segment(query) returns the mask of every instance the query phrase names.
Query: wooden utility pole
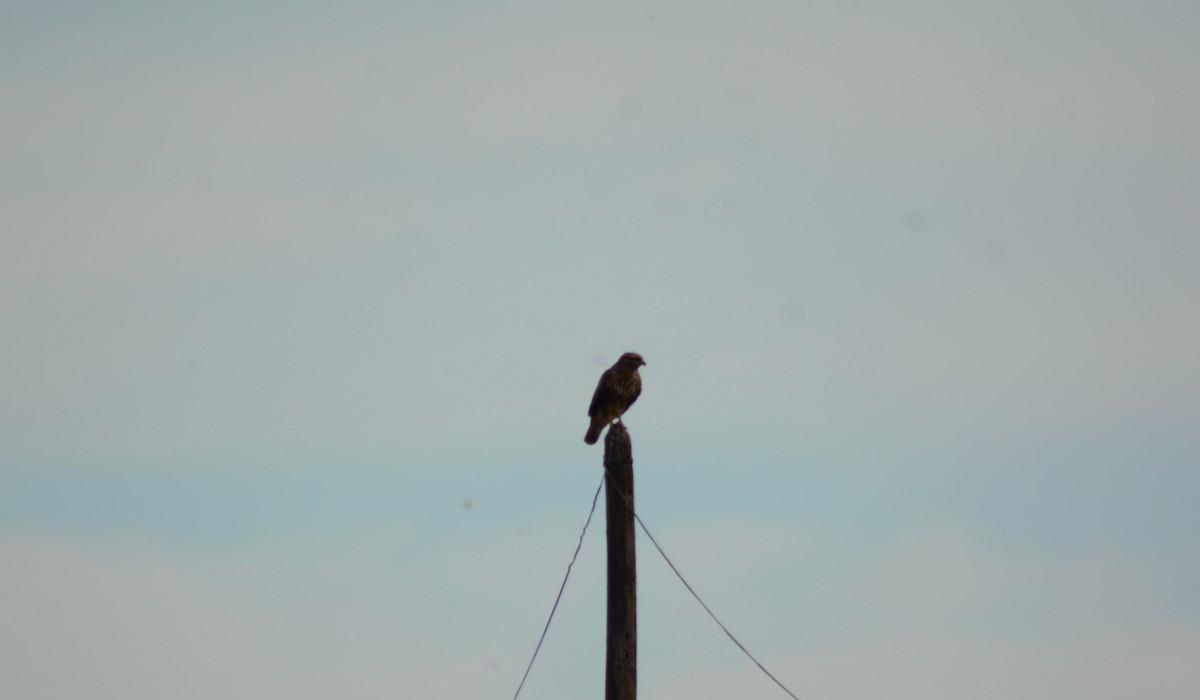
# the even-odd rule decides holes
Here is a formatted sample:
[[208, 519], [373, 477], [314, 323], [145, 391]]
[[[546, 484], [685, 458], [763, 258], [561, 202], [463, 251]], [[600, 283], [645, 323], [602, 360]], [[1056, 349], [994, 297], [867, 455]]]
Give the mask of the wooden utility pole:
[[636, 614], [636, 569], [634, 515], [632, 508], [634, 496], [633, 462], [630, 436], [621, 422], [609, 427], [605, 441], [604, 464], [607, 471], [606, 506], [608, 557], [607, 565], [608, 579], [606, 678], [605, 700], [636, 700], [636, 671], [637, 649]]

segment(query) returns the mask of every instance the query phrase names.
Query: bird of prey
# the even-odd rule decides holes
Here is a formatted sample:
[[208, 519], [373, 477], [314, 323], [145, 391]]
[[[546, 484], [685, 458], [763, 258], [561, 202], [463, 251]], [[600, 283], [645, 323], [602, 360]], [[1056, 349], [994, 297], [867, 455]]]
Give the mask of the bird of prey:
[[615, 421], [620, 421], [622, 416], [637, 399], [641, 391], [641, 379], [637, 369], [646, 364], [642, 357], [636, 353], [629, 352], [622, 355], [615, 364], [601, 375], [590, 405], [588, 413], [591, 419], [590, 426], [584, 439], [587, 444], [595, 444], [604, 428]]

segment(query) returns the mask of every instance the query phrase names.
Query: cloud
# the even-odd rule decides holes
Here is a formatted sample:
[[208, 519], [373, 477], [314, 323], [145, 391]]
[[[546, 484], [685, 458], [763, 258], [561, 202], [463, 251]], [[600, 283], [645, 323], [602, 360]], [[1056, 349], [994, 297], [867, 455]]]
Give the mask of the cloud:
[[451, 608], [439, 603], [432, 587], [410, 569], [397, 569], [354, 551], [286, 557], [257, 556], [189, 557], [133, 540], [83, 540], [28, 534], [0, 535], [0, 576], [6, 582], [0, 608], [0, 693], [7, 697], [72, 698], [227, 698], [434, 697], [447, 687], [460, 697], [491, 695], [509, 678], [488, 665], [495, 657], [494, 629], [485, 627], [477, 634], [445, 613]]
[[[1001, 700], [1018, 697], [1034, 700], [1117, 700], [1141, 696], [1175, 700], [1191, 699], [1200, 688], [1200, 673], [1193, 664], [1200, 647], [1194, 640], [1168, 638], [1149, 643], [1123, 643], [1085, 652], [1068, 651], [1049, 654], [1024, 650], [978, 650], [969, 646], [951, 645], [916, 652], [903, 643], [811, 650], [795, 654], [788, 660], [779, 655], [763, 658], [768, 668], [800, 698], [836, 698], [840, 700], [869, 700], [885, 697], [906, 700], [960, 700], [966, 698]], [[653, 680], [643, 684], [643, 692], [657, 696], [717, 700], [734, 697], [750, 700], [772, 700], [783, 693], [748, 660], [740, 658], [728, 663], [695, 667], [686, 672], [664, 675], [649, 673]]]
[[[136, 539], [85, 539], [12, 532], [0, 538], [0, 574], [7, 583], [0, 607], [0, 692], [16, 697], [99, 698], [331, 696], [475, 697], [512, 691], [530, 655], [574, 542], [574, 534], [553, 537], [535, 533], [448, 545], [427, 554], [358, 536], [309, 549], [249, 550], [223, 555], [182, 554]], [[859, 562], [831, 561], [828, 548], [794, 528], [747, 520], [660, 531], [655, 535], [708, 604], [763, 663], [801, 697], [1002, 698], [1127, 697], [1140, 687], [1169, 700], [1191, 697], [1200, 687], [1200, 675], [1191, 662], [1200, 645], [1194, 634], [1195, 606], [1181, 586], [1155, 567], [1130, 556], [1103, 552], [1052, 557], [1013, 552], [955, 526], [912, 530]], [[771, 698], [780, 692], [728, 641], [642, 539], [639, 561], [642, 680], [646, 692], [701, 698]], [[599, 681], [603, 655], [603, 538], [592, 532], [528, 688], [534, 698], [578, 694]]]
[[[715, 604], [716, 611], [765, 666], [801, 697], [950, 699], [957, 698], [1122, 698], [1141, 694], [1183, 700], [1200, 691], [1200, 671], [1189, 661], [1200, 647], [1194, 628], [1197, 611], [1191, 593], [1156, 567], [1131, 556], [1104, 552], [1050, 557], [1008, 551], [961, 528], [943, 527], [908, 531], [859, 564], [819, 567], [819, 581], [793, 567], [791, 585], [765, 587], [755, 574], [765, 565], [701, 571], [689, 576], [702, 593], [722, 578], [736, 580], [743, 596], [756, 599], [733, 614]], [[641, 613], [650, 620], [650, 646], [643, 647], [647, 664], [642, 676], [650, 692], [688, 698], [776, 698], [780, 691], [710, 623], [699, 610], [681, 606], [671, 611], [677, 634], [661, 634], [661, 610]], [[660, 648], [663, 643], [687, 646], [688, 652]]]
[[1177, 624], [1179, 614], [1195, 615], [1196, 610], [1165, 569], [1123, 552], [1098, 550], [1054, 556], [1008, 551], [961, 528], [929, 528], [906, 532], [871, 558], [843, 570], [805, 594], [804, 613], [791, 619], [807, 628], [812, 622], [835, 638], [879, 638], [915, 646], [927, 642], [968, 644], [975, 646], [1030, 644], [1039, 647], [1084, 647], [1184, 630]]

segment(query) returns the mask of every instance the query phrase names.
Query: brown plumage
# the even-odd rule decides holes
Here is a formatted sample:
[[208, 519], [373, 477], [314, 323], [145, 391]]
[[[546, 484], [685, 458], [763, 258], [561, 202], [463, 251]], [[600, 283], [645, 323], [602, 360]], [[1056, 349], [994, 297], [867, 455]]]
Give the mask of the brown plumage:
[[601, 375], [587, 414], [591, 417], [590, 426], [584, 439], [586, 444], [595, 444], [604, 428], [615, 420], [619, 420], [639, 396], [641, 391], [641, 379], [637, 368], [646, 364], [639, 354], [630, 352], [621, 356], [615, 364]]

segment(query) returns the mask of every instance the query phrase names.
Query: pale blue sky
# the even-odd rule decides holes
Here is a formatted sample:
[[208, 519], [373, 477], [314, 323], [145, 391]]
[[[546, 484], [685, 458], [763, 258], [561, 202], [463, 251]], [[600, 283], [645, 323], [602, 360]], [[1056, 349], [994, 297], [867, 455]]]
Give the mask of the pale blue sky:
[[[7, 8], [0, 36], [0, 560], [0, 696], [26, 698], [510, 698], [536, 641], [599, 478], [600, 450], [582, 445], [587, 402], [599, 372], [627, 349], [646, 356], [645, 393], [627, 418], [635, 442], [639, 511], [694, 585], [747, 645], [802, 698], [1194, 698], [1200, 690], [1200, 507], [1200, 131], [1200, 5], [1180, 2], [1017, 3], [460, 3], [41, 3]], [[640, 540], [641, 689], [648, 698], [780, 698]], [[603, 685], [603, 527], [592, 531], [524, 698], [597, 697]]]

